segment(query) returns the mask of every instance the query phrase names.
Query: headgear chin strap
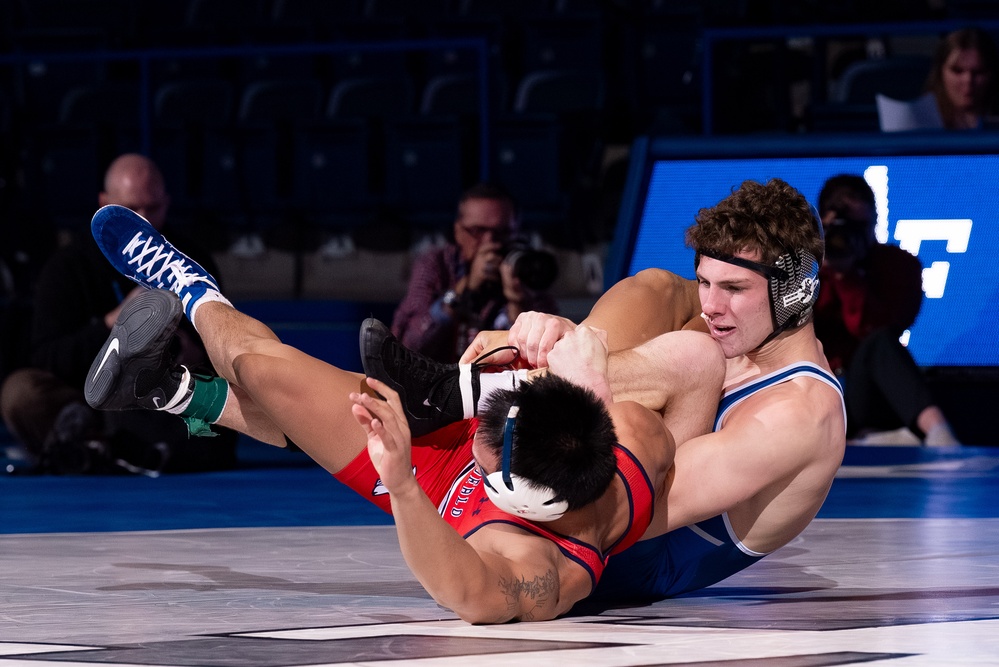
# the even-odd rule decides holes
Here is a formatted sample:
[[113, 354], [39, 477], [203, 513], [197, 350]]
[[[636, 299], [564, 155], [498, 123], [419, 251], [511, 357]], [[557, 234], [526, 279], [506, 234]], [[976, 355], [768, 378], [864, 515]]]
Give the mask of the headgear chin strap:
[[536, 483], [512, 473], [510, 469], [513, 433], [517, 416], [520, 408], [515, 404], [509, 410], [504, 431], [502, 461], [501, 470], [491, 473], [484, 478], [485, 489], [488, 497], [500, 510], [525, 519], [541, 522], [552, 521], [561, 517], [568, 510], [568, 502], [556, 499], [557, 495], [553, 489]]

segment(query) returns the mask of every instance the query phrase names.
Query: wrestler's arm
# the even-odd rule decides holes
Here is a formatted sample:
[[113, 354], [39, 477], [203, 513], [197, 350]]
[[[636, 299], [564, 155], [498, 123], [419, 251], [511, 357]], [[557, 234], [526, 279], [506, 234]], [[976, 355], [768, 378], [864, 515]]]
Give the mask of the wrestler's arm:
[[[397, 394], [384, 384], [369, 378], [369, 385], [388, 400], [381, 401], [366, 394], [352, 393], [353, 413], [368, 435], [368, 449], [371, 460], [389, 494], [402, 553], [412, 572], [434, 600], [469, 623], [500, 623], [512, 620], [546, 620], [558, 616], [559, 584], [558, 570], [550, 550], [529, 548], [544, 541], [534, 536], [506, 535], [499, 542], [481, 533], [490, 529], [484, 526], [475, 536], [477, 548], [465, 540], [443, 519], [417, 482], [411, 468], [410, 435]], [[503, 553], [493, 547], [494, 543], [502, 545]], [[511, 551], [511, 543], [523, 547]]]
[[713, 517], [748, 503], [758, 503], [760, 512], [783, 490], [804, 471], [813, 484], [799, 486], [801, 494], [787, 511], [804, 515], [810, 520], [809, 508], [818, 509], [841, 460], [844, 427], [841, 406], [834, 390], [823, 385], [803, 386], [795, 381], [776, 386], [748, 399], [730, 414], [721, 430], [692, 438], [677, 447], [673, 473], [664, 508], [657, 508], [657, 534]]
[[[692, 328], [706, 332], [702, 319], [696, 282], [661, 269], [647, 269], [616, 283], [595, 304], [582, 324], [608, 332], [608, 344], [611, 352], [634, 347], [663, 333]], [[517, 347], [523, 360], [532, 368], [548, 366], [547, 355], [558, 340], [577, 325], [566, 318], [543, 313], [530, 312], [521, 314], [508, 332], [481, 332], [461, 357], [461, 363], [470, 363], [484, 352], [506, 345]], [[491, 359], [498, 362], [506, 359]]]
[[[470, 623], [501, 623], [513, 620], [549, 620], [559, 614], [559, 573], [554, 561], [545, 562], [540, 554], [533, 554], [525, 547], [521, 557], [515, 560], [506, 555], [510, 543], [504, 545], [504, 555], [491, 551], [495, 538], [480, 539], [485, 535], [473, 534], [477, 548], [463, 538], [439, 516], [435, 508], [413, 478], [411, 482], [389, 492], [402, 553], [412, 572], [436, 602], [453, 611], [462, 619]], [[504, 540], [540, 543], [540, 537], [505, 534]], [[485, 526], [480, 533], [494, 529]]]

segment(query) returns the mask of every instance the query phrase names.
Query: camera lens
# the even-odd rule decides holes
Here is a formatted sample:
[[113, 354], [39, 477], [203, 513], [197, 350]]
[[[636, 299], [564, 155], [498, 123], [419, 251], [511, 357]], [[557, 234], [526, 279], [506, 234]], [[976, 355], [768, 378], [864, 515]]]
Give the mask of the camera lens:
[[513, 273], [527, 288], [537, 291], [548, 289], [554, 282], [558, 274], [558, 268], [557, 261], [553, 254], [545, 251], [528, 248], [514, 250], [508, 254], [505, 260], [513, 267]]

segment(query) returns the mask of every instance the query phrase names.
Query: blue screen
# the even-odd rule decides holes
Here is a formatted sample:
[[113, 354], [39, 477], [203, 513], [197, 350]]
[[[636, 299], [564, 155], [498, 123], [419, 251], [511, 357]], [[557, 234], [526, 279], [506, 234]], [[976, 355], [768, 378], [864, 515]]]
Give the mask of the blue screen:
[[878, 240], [902, 246], [917, 256], [923, 264], [924, 303], [915, 324], [902, 339], [920, 366], [978, 366], [999, 365], [996, 305], [999, 299], [999, 155], [904, 155], [898, 156], [705, 159], [657, 159], [652, 162], [644, 202], [638, 202], [638, 226], [626, 271], [630, 275], [649, 267], [663, 268], [693, 278], [693, 252], [684, 245], [683, 236], [699, 209], [714, 205], [745, 180], [765, 181], [774, 177], [786, 180], [815, 205], [822, 185], [829, 176], [845, 173], [864, 175], [878, 198]]

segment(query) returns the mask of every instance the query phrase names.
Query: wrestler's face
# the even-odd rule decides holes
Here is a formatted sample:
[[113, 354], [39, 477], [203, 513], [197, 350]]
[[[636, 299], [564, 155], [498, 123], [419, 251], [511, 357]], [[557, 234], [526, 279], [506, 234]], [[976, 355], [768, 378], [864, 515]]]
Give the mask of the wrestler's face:
[[[738, 357], [756, 349], [773, 330], [768, 293], [768, 280], [757, 272], [702, 255], [696, 272], [699, 286], [699, 296], [704, 318], [708, 325], [709, 333], [721, 346], [726, 358]], [[758, 253], [738, 253], [737, 256], [758, 262]]]

